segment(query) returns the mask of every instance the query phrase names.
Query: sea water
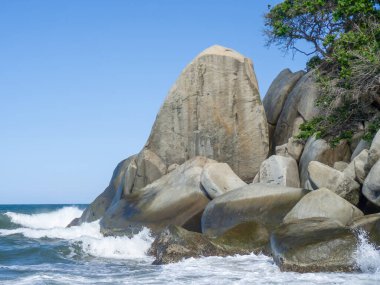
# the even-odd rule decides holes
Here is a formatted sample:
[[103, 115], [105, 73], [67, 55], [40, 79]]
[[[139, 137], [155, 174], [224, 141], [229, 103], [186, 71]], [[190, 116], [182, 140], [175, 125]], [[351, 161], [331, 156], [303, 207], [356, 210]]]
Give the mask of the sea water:
[[354, 258], [363, 273], [312, 273], [304, 274], [288, 272], [281, 272], [269, 257], [262, 255], [251, 255], [223, 257], [213, 257], [185, 260], [179, 263], [159, 266], [151, 265], [153, 258], [145, 255], [154, 239], [146, 228], [132, 237], [105, 237], [101, 234], [98, 221], [74, 227], [66, 228], [72, 219], [80, 216], [85, 207], [84, 205], [2, 205], [0, 209], [0, 284], [128, 284], [380, 284], [380, 250], [368, 242], [365, 233], [361, 234]]

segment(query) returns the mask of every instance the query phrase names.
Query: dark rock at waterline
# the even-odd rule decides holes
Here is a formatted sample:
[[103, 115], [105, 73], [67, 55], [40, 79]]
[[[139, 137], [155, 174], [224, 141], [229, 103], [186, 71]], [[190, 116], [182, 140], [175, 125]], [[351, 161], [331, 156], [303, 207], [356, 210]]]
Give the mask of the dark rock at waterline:
[[210, 256], [223, 256], [228, 255], [228, 252], [222, 247], [212, 242], [202, 234], [188, 231], [182, 228], [172, 225], [162, 231], [156, 238], [147, 254], [155, 256], [155, 260], [152, 264], [165, 264], [178, 262], [184, 259], [193, 257]]
[[339, 223], [331, 219], [314, 218], [310, 219], [305, 219], [282, 225], [272, 233], [270, 240], [272, 253], [275, 261], [282, 271], [311, 272], [349, 272], [355, 270], [355, 262], [353, 257], [357, 244], [357, 239], [354, 233], [348, 228], [344, 227]]
[[363, 231], [367, 234], [369, 242], [377, 246], [380, 246], [380, 213], [369, 215], [368, 215], [355, 219], [350, 226], [353, 230], [359, 230]]
[[153, 264], [165, 264], [177, 262], [187, 258], [194, 258], [212, 256], [225, 256], [237, 254], [248, 254], [253, 252], [257, 253], [262, 252], [268, 252], [269, 244], [269, 234], [263, 226], [254, 222], [241, 224], [228, 231], [223, 235], [216, 239], [209, 238], [204, 235], [186, 230], [180, 227], [171, 225], [162, 231], [156, 238], [147, 254], [152, 255], [156, 258]]

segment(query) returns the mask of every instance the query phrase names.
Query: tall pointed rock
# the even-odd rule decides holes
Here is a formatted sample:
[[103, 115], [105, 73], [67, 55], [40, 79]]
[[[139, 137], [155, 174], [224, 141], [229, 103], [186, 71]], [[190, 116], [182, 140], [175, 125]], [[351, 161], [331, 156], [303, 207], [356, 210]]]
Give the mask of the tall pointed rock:
[[[214, 159], [220, 162], [226, 162], [243, 180], [251, 182], [257, 172], [262, 161], [266, 158], [268, 151], [268, 133], [265, 112], [261, 102], [256, 78], [251, 60], [231, 49], [215, 45], [203, 51], [185, 68], [170, 91], [160, 110], [148, 140], [140, 155], [148, 151], [156, 155], [154, 164], [158, 166], [163, 164], [167, 167], [173, 164], [182, 164], [187, 160], [198, 155]], [[148, 163], [137, 163], [142, 159], [136, 158], [139, 175], [135, 176], [133, 186], [127, 191], [132, 192], [141, 188], [147, 184], [146, 177], [150, 174], [140, 170]]]

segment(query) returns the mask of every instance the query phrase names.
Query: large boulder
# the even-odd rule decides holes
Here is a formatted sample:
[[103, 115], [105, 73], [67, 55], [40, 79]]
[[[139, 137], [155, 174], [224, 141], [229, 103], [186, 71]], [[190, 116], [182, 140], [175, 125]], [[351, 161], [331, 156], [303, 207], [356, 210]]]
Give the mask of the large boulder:
[[284, 104], [289, 94], [299, 79], [303, 76], [304, 72], [300, 71], [294, 73], [287, 69], [283, 69], [273, 81], [270, 86], [263, 100], [263, 103], [267, 118], [269, 124], [276, 125]]
[[362, 191], [365, 197], [371, 202], [377, 206], [380, 206], [380, 161], [379, 159], [371, 169], [369, 173], [364, 182], [363, 186]]
[[379, 130], [372, 141], [371, 146], [369, 150], [368, 157], [368, 162], [366, 166], [367, 170], [371, 169], [374, 164], [380, 159], [380, 130]]
[[282, 271], [313, 272], [327, 271], [330, 272], [345, 272], [355, 270], [355, 261], [353, 257], [356, 249], [357, 241], [355, 234], [348, 228], [342, 226], [339, 222], [330, 219], [316, 218], [311, 219], [297, 220], [293, 222], [282, 225], [273, 232], [270, 239], [272, 252], [275, 261]]
[[336, 161], [349, 161], [351, 155], [349, 146], [346, 142], [342, 142], [337, 146], [333, 148], [323, 139], [316, 139], [314, 136], [308, 139], [299, 162], [300, 177], [301, 187], [304, 187], [306, 182], [308, 178], [308, 166], [311, 161], [318, 161], [332, 167]]
[[214, 243], [202, 234], [188, 231], [178, 226], [171, 225], [160, 233], [156, 238], [149, 249], [148, 254], [155, 257], [153, 264], [157, 265], [164, 264], [175, 263], [187, 258], [194, 258], [204, 256], [204, 257], [211, 256], [224, 256], [230, 253], [222, 247]]
[[253, 221], [264, 226], [269, 231], [281, 224], [284, 217], [308, 191], [303, 189], [286, 187], [277, 185], [259, 184], [251, 184], [235, 190], [230, 191], [212, 200], [207, 206], [202, 217], [202, 232], [211, 237], [218, 237], [228, 230], [241, 223]]
[[209, 199], [201, 187], [200, 178], [205, 164], [215, 162], [203, 157], [195, 157], [159, 179], [140, 190], [125, 196], [114, 205], [108, 209], [101, 221], [101, 226], [104, 233], [112, 233], [129, 232], [143, 226], [148, 227], [154, 231], [158, 231], [171, 224], [185, 227], [190, 230], [200, 231], [200, 220], [202, 212], [208, 203]]
[[126, 171], [130, 163], [134, 160], [136, 156], [134, 155], [120, 162], [117, 166], [114, 171], [108, 187], [104, 191], [104, 192], [97, 197], [85, 210], [80, 218], [72, 225], [79, 224], [86, 222], [92, 222], [101, 218], [105, 214], [106, 210], [110, 207], [112, 203], [117, 203], [121, 197], [125, 187], [126, 175]]
[[364, 150], [369, 150], [370, 146], [370, 144], [369, 142], [362, 139], [361, 139], [353, 151], [351, 157], [351, 162], [357, 156]]
[[355, 180], [361, 184], [363, 184], [365, 179], [368, 174], [366, 167], [366, 166], [368, 159], [368, 150], [364, 149], [356, 156], [353, 159], [348, 166], [344, 169], [343, 173], [348, 177]]
[[242, 187], [247, 184], [239, 178], [226, 163], [209, 163], [204, 166], [201, 176], [201, 183], [208, 196], [212, 199], [223, 194], [228, 191]]
[[[153, 153], [168, 167], [173, 164], [181, 164], [194, 156], [204, 156], [218, 161], [227, 163], [240, 178], [245, 181], [251, 181], [258, 170], [261, 163], [267, 156], [269, 148], [268, 131], [265, 112], [261, 101], [256, 78], [251, 60], [231, 49], [219, 46], [212, 46], [201, 53], [185, 68], [170, 91], [158, 114], [150, 135], [144, 149]], [[144, 177], [138, 187], [145, 186]], [[140, 168], [139, 159], [137, 159], [137, 172]], [[142, 171], [144, 176], [149, 173]]]
[[236, 226], [217, 239], [211, 239], [206, 236], [199, 233], [188, 231], [180, 227], [171, 225], [159, 233], [148, 252], [148, 254], [155, 257], [153, 264], [165, 264], [177, 262], [189, 258], [194, 258], [212, 256], [223, 256], [239, 254], [249, 254], [253, 252], [257, 253], [267, 251], [269, 246], [269, 234], [263, 227], [255, 223], [245, 223]]
[[310, 182], [313, 189], [319, 189], [324, 187], [330, 189], [335, 193], [341, 197], [345, 199], [354, 205], [358, 205], [360, 196], [360, 185], [355, 181], [344, 174], [344, 173], [317, 161], [311, 161], [309, 164], [308, 171], [309, 175], [308, 178]]
[[350, 225], [350, 226], [354, 231], [358, 232], [358, 230], [361, 234], [365, 233], [367, 238], [369, 242], [377, 246], [380, 246], [380, 213], [375, 213], [377, 214], [368, 215], [355, 219]]
[[325, 218], [332, 219], [338, 222], [343, 226], [350, 224], [354, 219], [363, 216], [363, 213], [357, 208], [347, 201], [326, 188], [321, 188], [321, 189], [313, 191], [303, 197], [288, 214], [284, 217], [284, 223], [290, 223], [298, 220], [310, 218]]
[[293, 136], [294, 131], [294, 127], [296, 119], [301, 116], [307, 120], [311, 118], [309, 117], [317, 112], [314, 111], [315, 107], [314, 99], [318, 96], [316, 86], [314, 72], [310, 72], [302, 76], [302, 77], [296, 84], [288, 96], [283, 107], [280, 115], [278, 119], [275, 131], [273, 137], [273, 147], [286, 143], [291, 136]]
[[296, 161], [291, 157], [287, 157], [276, 155], [272, 155], [261, 164], [258, 178], [258, 182], [263, 183], [280, 185], [290, 187], [300, 187], [298, 168]]

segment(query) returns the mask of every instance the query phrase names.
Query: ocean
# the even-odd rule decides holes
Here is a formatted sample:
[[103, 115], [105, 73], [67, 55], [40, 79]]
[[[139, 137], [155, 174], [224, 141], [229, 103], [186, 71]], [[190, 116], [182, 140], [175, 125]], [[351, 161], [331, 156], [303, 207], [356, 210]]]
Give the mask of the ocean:
[[363, 234], [354, 257], [363, 273], [310, 273], [304, 274], [288, 272], [281, 272], [269, 257], [262, 255], [253, 255], [191, 259], [174, 264], [158, 266], [151, 265], [153, 258], [145, 255], [153, 240], [148, 230], [144, 229], [133, 237], [104, 237], [100, 232], [99, 222], [95, 222], [71, 228], [65, 226], [73, 219], [80, 216], [86, 205], [0, 205], [0, 284], [58, 284], [198, 284], [346, 284], [380, 284], [380, 250], [371, 245]]

